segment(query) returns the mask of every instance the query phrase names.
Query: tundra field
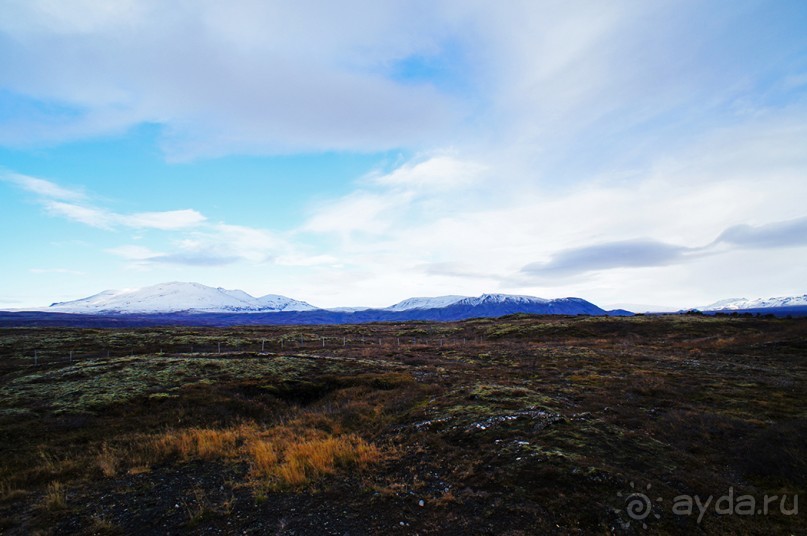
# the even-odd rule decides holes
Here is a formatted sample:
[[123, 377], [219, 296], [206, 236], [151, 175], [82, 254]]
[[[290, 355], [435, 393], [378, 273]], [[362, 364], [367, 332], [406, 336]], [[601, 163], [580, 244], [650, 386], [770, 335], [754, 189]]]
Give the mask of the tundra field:
[[807, 320], [683, 315], [619, 318], [518, 315], [453, 323], [417, 323], [328, 326], [253, 326], [241, 328], [1, 328], [0, 336], [0, 532], [4, 534], [513, 534], [807, 534]]

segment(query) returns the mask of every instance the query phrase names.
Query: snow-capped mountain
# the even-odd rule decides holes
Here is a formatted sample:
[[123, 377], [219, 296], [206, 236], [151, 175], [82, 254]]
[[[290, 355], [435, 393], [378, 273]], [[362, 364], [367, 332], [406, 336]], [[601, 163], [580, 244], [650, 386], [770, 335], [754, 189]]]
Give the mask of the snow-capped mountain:
[[73, 301], [52, 304], [47, 310], [57, 312], [92, 314], [104, 313], [125, 314], [135, 314], [190, 312], [220, 313], [239, 312], [267, 312], [316, 310], [317, 308], [304, 302], [277, 295], [268, 295], [256, 298], [240, 290], [230, 290], [210, 287], [196, 283], [171, 282], [132, 290], [108, 290], [89, 297]]
[[127, 321], [136, 322], [150, 315], [155, 315], [150, 321], [172, 322], [191, 325], [280, 324], [334, 324], [420, 320], [429, 321], [450, 321], [484, 317], [498, 317], [517, 313], [577, 315], [631, 314], [626, 312], [608, 312], [585, 300], [578, 298], [565, 298], [549, 300], [537, 297], [501, 294], [484, 294], [478, 297], [450, 296], [410, 298], [392, 306], [381, 309], [350, 307], [321, 309], [304, 302], [277, 295], [268, 295], [256, 298], [243, 291], [209, 287], [196, 283], [171, 282], [133, 290], [108, 290], [92, 296], [74, 301], [55, 303], [42, 310], [49, 313], [71, 313], [101, 317], [134, 315]]
[[744, 298], [734, 298], [721, 300], [707, 306], [698, 309], [704, 311], [744, 310], [755, 309], [761, 309], [791, 307], [803, 307], [807, 306], [807, 295], [802, 296], [782, 297], [774, 297], [765, 299], [761, 298], [751, 300]]
[[475, 306], [484, 305], [490, 305], [507, 303], [514, 304], [547, 304], [554, 300], [550, 300], [536, 297], [520, 295], [496, 294], [484, 294], [478, 297], [470, 297], [460, 300], [456, 303]]
[[481, 317], [492, 317], [520, 313], [543, 314], [586, 315], [606, 315], [606, 311], [583, 299], [570, 297], [555, 299], [547, 299], [529, 296], [500, 294], [484, 294], [478, 297], [464, 298], [443, 308], [445, 312], [459, 313], [467, 318], [476, 316]]
[[541, 314], [605, 314], [603, 310], [584, 300], [577, 298], [564, 298], [552, 300], [530, 296], [502, 294], [484, 294], [478, 297], [472, 297], [452, 295], [436, 297], [424, 297], [410, 298], [382, 310], [385, 311], [408, 312], [438, 309], [448, 312], [472, 311], [484, 316], [501, 315], [522, 312]]
[[464, 299], [475, 299], [464, 296], [450, 295], [435, 297], [415, 297], [404, 300], [383, 309], [389, 311], [398, 311], [417, 310], [441, 308], [458, 302]]

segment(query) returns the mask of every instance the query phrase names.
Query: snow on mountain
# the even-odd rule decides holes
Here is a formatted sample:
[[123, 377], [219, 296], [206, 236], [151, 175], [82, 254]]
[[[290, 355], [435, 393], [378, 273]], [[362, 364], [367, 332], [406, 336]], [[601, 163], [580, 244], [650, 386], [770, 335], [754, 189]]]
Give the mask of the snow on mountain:
[[383, 309], [390, 311], [401, 311], [443, 308], [452, 305], [476, 306], [502, 304], [506, 303], [515, 305], [520, 304], [547, 304], [551, 300], [529, 296], [501, 294], [484, 294], [478, 297], [471, 297], [455, 295], [450, 295], [435, 297], [417, 297], [404, 300], [394, 305]]
[[415, 297], [407, 299], [388, 307], [383, 310], [392, 311], [401, 311], [442, 308], [458, 302], [464, 299], [474, 299], [463, 296], [450, 295], [435, 297]]
[[587, 301], [577, 298], [563, 298], [551, 300], [531, 296], [500, 294], [484, 294], [478, 297], [446, 296], [431, 298], [411, 298], [383, 310], [388, 311], [415, 313], [422, 311], [428, 316], [430, 309], [435, 312], [430, 315], [443, 319], [458, 319], [476, 317], [492, 317], [518, 313], [549, 314], [590, 314], [597, 315], [606, 313], [605, 311]]
[[276, 295], [271, 295], [255, 298], [243, 291], [214, 288], [196, 283], [173, 282], [160, 284], [140, 289], [116, 291], [110, 290], [85, 298], [73, 301], [52, 304], [47, 310], [57, 312], [92, 314], [101, 313], [116, 313], [120, 314], [135, 313], [143, 314], [154, 313], [168, 313], [185, 311], [218, 313], [235, 312], [262, 312], [315, 310], [316, 308], [307, 303]]
[[317, 308], [305, 302], [292, 299], [279, 295], [270, 294], [256, 299], [255, 300], [261, 309], [260, 310], [265, 312], [272, 311], [297, 311], [316, 310]]
[[[458, 320], [477, 317], [494, 317], [519, 313], [544, 314], [601, 315], [607, 312], [589, 302], [578, 298], [565, 298], [550, 300], [528, 296], [497, 294], [484, 294], [478, 297], [448, 296], [411, 298], [384, 309], [342, 307], [331, 310], [318, 309], [307, 303], [272, 294], [256, 298], [242, 291], [210, 287], [196, 283], [172, 282], [138, 289], [117, 291], [110, 290], [78, 300], [53, 304], [45, 310], [49, 312], [120, 315], [125, 314], [192, 313], [295, 313], [294, 320], [299, 322], [340, 323], [353, 321], [428, 320]], [[314, 318], [301, 314], [312, 310]]]
[[744, 298], [734, 298], [721, 300], [709, 305], [698, 309], [704, 311], [739, 310], [790, 307], [802, 307], [807, 306], [807, 295], [802, 296], [782, 297], [774, 297], [765, 299], [761, 298], [751, 300]]
[[590, 315], [606, 315], [606, 311], [583, 299], [571, 297], [554, 299], [550, 300], [531, 296], [496, 294], [484, 294], [480, 297], [463, 299], [447, 307], [447, 309], [466, 308], [472, 316], [486, 316], [490, 317], [521, 313], [537, 314]]
[[551, 300], [536, 297], [520, 295], [496, 294], [484, 294], [478, 297], [469, 297], [455, 302], [464, 305], [478, 306], [481, 305], [491, 305], [507, 303], [516, 305], [521, 304], [548, 304]]

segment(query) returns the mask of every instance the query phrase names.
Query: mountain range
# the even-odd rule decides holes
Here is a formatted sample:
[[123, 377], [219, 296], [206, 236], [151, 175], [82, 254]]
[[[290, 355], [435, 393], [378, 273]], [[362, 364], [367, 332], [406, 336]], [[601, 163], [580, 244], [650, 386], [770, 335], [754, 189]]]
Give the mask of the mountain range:
[[608, 312], [585, 300], [578, 298], [564, 298], [552, 300], [528, 296], [497, 294], [484, 294], [478, 297], [452, 296], [410, 298], [385, 308], [346, 307], [330, 309], [319, 308], [305, 302], [274, 294], [255, 298], [243, 291], [209, 287], [198, 283], [170, 282], [133, 290], [114, 291], [108, 290], [80, 300], [54, 303], [43, 311], [51, 312], [92, 315], [229, 314], [287, 313], [284, 317], [300, 320], [311, 319], [319, 323], [328, 318], [339, 319], [345, 317], [369, 321], [401, 318], [430, 320], [435, 319], [453, 320], [474, 317], [499, 316], [516, 313], [587, 315], [604, 315]]
[[734, 298], [721, 300], [709, 305], [698, 309], [702, 311], [729, 311], [750, 310], [776, 308], [797, 307], [807, 307], [807, 295], [802, 296], [786, 297], [774, 297], [765, 299], [761, 298], [751, 300], [744, 298]]
[[[383, 308], [354, 307], [320, 308], [306, 302], [274, 294], [254, 297], [244, 291], [210, 287], [198, 283], [170, 282], [132, 290], [109, 290], [78, 300], [54, 303], [48, 307], [24, 312], [0, 313], [0, 325], [15, 325], [19, 323], [40, 325], [129, 326], [162, 324], [227, 326], [253, 324], [332, 324], [419, 321], [452, 321], [484, 317], [498, 317], [516, 313], [606, 316], [626, 316], [634, 313], [621, 309], [607, 311], [581, 298], [545, 299], [531, 296], [500, 294], [486, 294], [476, 297], [453, 295], [433, 297], [413, 297]], [[722, 300], [697, 309], [708, 314], [742, 312], [802, 316], [807, 315], [807, 295], [753, 300], [743, 299]]]
[[152, 314], [186, 312], [225, 313], [245, 313], [313, 310], [318, 309], [307, 303], [282, 296], [271, 294], [256, 298], [243, 291], [209, 287], [198, 283], [171, 282], [130, 290], [108, 290], [89, 297], [73, 301], [56, 303], [47, 308], [47, 311], [84, 314]]

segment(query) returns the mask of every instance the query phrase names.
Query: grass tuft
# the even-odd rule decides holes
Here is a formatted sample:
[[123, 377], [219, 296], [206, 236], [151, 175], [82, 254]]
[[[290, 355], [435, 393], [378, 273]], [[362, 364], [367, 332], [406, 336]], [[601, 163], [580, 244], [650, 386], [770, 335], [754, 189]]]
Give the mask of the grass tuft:
[[98, 466], [102, 473], [106, 477], [113, 477], [117, 474], [121, 461], [121, 457], [119, 453], [108, 445], [105, 442], [102, 446], [100, 451], [96, 458]]
[[48, 485], [43, 500], [43, 504], [47, 510], [61, 510], [67, 508], [66, 491], [62, 483], [55, 481]]
[[177, 455], [184, 460], [197, 459], [237, 459], [247, 461], [251, 468], [250, 475], [255, 481], [273, 488], [300, 487], [324, 476], [334, 474], [339, 468], [364, 467], [381, 459], [381, 450], [355, 434], [337, 434], [298, 423], [262, 429], [253, 423], [249, 423], [221, 429], [205, 429], [195, 428], [179, 431], [169, 431], [150, 442], [158, 459]]

